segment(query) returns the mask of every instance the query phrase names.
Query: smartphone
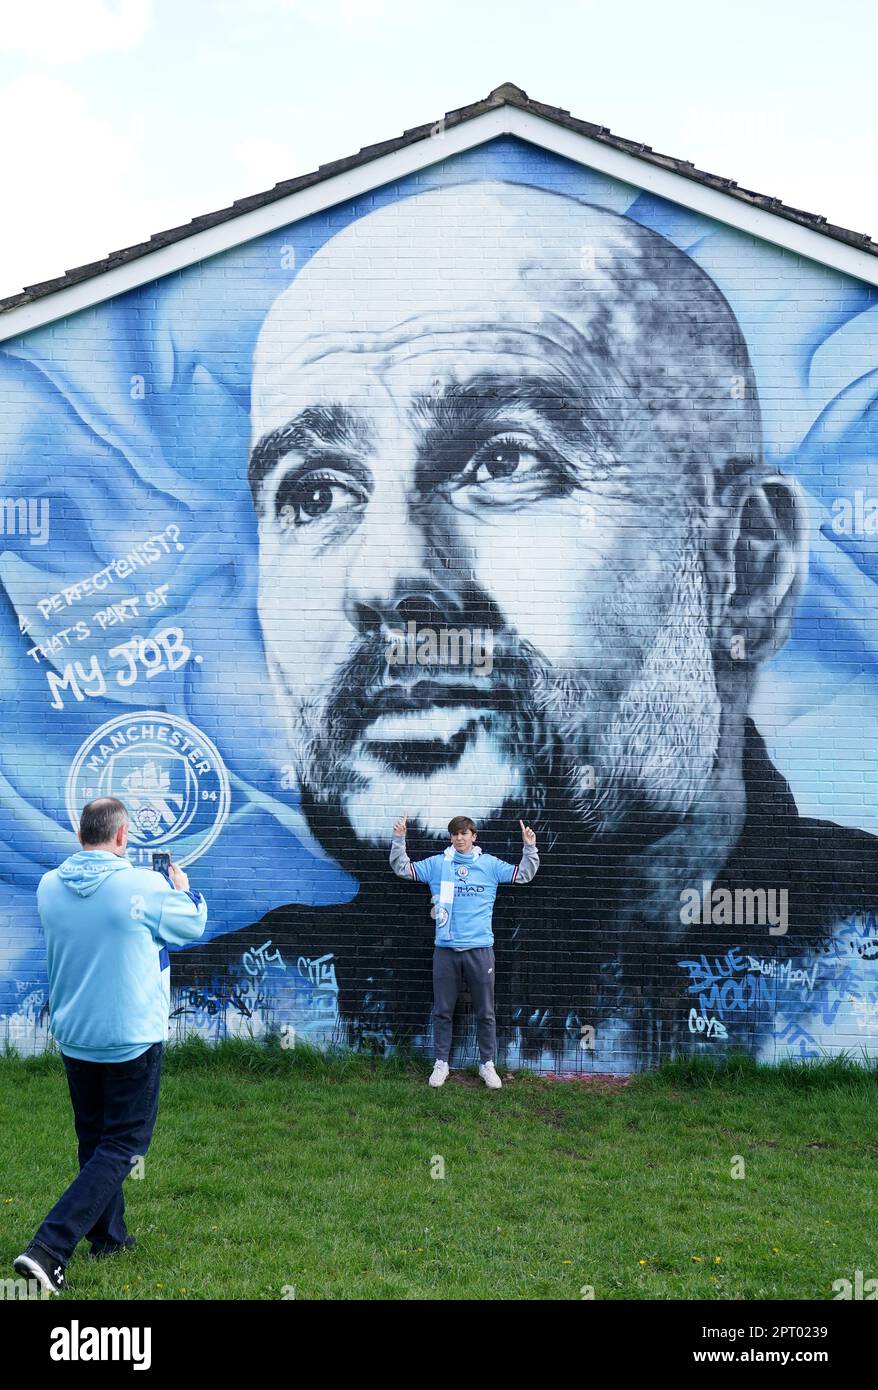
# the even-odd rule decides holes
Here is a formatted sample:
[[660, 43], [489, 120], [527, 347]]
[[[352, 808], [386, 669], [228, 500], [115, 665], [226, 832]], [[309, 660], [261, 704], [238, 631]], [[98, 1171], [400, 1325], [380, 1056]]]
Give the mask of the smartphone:
[[152, 869], [166, 875], [168, 874], [171, 860], [170, 853], [152, 852]]

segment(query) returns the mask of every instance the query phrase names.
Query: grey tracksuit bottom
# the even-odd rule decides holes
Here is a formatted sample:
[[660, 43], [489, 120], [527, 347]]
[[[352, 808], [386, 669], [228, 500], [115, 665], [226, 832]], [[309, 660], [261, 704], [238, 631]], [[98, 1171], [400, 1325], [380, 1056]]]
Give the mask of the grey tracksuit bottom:
[[477, 1034], [481, 1063], [494, 1059], [496, 1047], [496, 1028], [494, 1006], [494, 952], [492, 947], [475, 947], [459, 951], [451, 947], [434, 947], [433, 970], [433, 988], [434, 992], [433, 1027], [436, 1059], [448, 1062], [451, 1047], [453, 1018], [462, 983], [465, 978], [470, 991], [477, 1023]]

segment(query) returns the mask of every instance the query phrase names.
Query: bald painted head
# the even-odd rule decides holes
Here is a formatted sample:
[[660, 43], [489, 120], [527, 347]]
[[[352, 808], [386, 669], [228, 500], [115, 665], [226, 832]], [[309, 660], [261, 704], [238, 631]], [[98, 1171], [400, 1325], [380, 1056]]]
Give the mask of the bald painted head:
[[[598, 832], [644, 811], [665, 822], [683, 817], [707, 786], [717, 761], [724, 708], [744, 699], [755, 665], [784, 639], [801, 560], [793, 490], [763, 468], [758, 400], [745, 342], [727, 302], [708, 276], [666, 239], [626, 218], [562, 195], [512, 183], [473, 182], [414, 195], [362, 217], [326, 242], [270, 308], [254, 354], [250, 477], [260, 536], [259, 610], [269, 670], [300, 782], [312, 801], [344, 819], [362, 844], [384, 844], [392, 810], [440, 840], [450, 815], [465, 804], [481, 825], [524, 808], [570, 812]], [[442, 632], [471, 633], [472, 642], [442, 642]], [[488, 640], [491, 663], [473, 659]]]

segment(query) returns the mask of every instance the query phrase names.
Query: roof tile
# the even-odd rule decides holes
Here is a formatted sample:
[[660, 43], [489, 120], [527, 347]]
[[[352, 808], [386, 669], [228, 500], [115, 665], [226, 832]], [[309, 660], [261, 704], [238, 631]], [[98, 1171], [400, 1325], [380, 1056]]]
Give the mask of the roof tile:
[[408, 129], [400, 136], [361, 148], [358, 153], [320, 165], [316, 170], [275, 184], [270, 190], [235, 200], [229, 207], [195, 217], [190, 221], [154, 234], [147, 240], [111, 253], [107, 257], [67, 271], [64, 275], [26, 286], [22, 291], [0, 299], [0, 314], [53, 293], [183, 239], [203, 229], [267, 205], [346, 169], [357, 167], [383, 155], [428, 138], [439, 124], [456, 125], [506, 103], [554, 122], [649, 163], [665, 168], [784, 218], [873, 255], [878, 255], [878, 244], [866, 233], [859, 233], [830, 223], [825, 216], [786, 206], [780, 199], [739, 187], [738, 182], [696, 168], [692, 162], [657, 153], [649, 145], [612, 134], [609, 129], [571, 116], [569, 111], [532, 100], [517, 84], [503, 83], [482, 100], [446, 113], [443, 119]]

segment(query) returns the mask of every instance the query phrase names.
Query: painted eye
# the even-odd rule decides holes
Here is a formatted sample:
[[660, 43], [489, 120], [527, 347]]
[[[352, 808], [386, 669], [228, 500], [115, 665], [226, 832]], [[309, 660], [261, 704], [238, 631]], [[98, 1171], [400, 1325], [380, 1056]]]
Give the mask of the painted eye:
[[523, 480], [540, 470], [547, 457], [535, 447], [534, 441], [527, 437], [510, 435], [506, 436], [496, 436], [484, 443], [473, 455], [463, 478], [465, 484], [484, 485], [517, 475]]
[[[489, 444], [478, 458], [479, 466], [479, 472], [485, 470], [490, 478], [495, 478], [508, 476], [516, 471], [521, 461], [523, 450], [516, 442], [496, 441]], [[484, 480], [477, 477], [478, 482]]]
[[362, 495], [333, 475], [312, 472], [302, 476], [294, 476], [280, 483], [275, 499], [275, 514], [283, 530], [302, 526], [340, 512], [363, 501]]

